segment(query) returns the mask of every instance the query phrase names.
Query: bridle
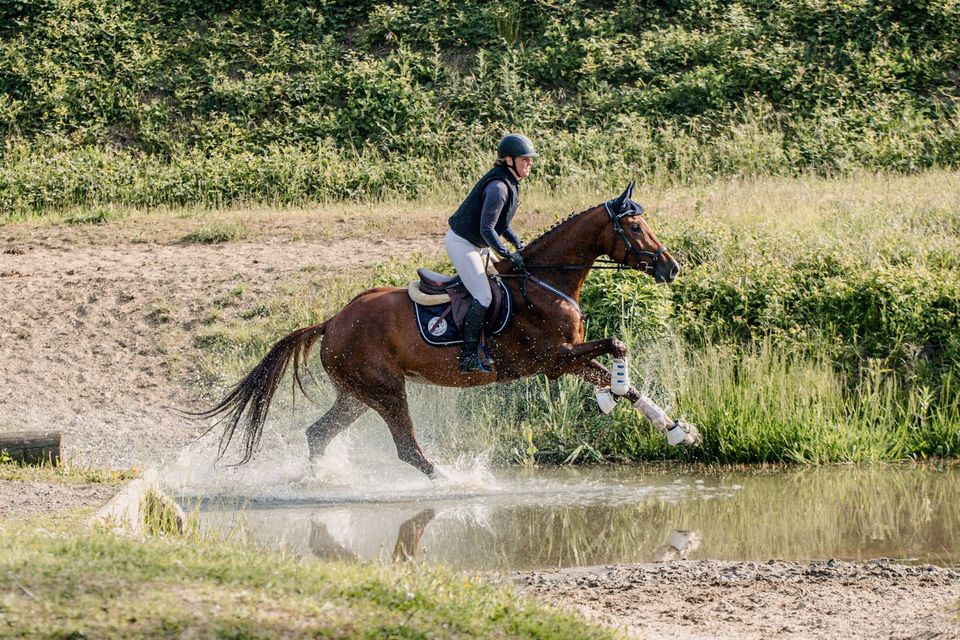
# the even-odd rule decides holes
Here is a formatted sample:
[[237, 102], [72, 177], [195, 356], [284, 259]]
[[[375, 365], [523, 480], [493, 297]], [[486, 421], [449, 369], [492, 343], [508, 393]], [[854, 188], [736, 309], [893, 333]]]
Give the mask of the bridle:
[[[610, 251], [608, 255], [612, 257], [615, 250], [618, 236], [622, 239], [625, 247], [624, 263], [613, 260], [596, 259], [593, 264], [548, 264], [526, 265], [523, 273], [501, 273], [499, 277], [520, 278], [521, 295], [527, 300], [528, 306], [531, 306], [526, 293], [525, 282], [528, 279], [572, 304], [583, 319], [583, 314], [577, 302], [554, 286], [528, 272], [529, 269], [558, 269], [567, 270], [600, 269], [622, 270], [627, 269], [640, 269], [643, 264], [643, 270], [655, 269], [662, 256], [668, 250], [664, 244], [655, 251], [637, 249], [630, 240], [620, 222], [622, 218], [643, 214], [643, 207], [637, 203], [628, 200], [630, 209], [614, 214], [609, 201], [604, 202], [604, 208], [613, 225], [614, 232]], [[630, 267], [628, 259], [632, 254], [636, 259], [636, 266]], [[600, 267], [595, 263], [603, 263]]]
[[[616, 246], [616, 238], [618, 234], [623, 241], [626, 250], [625, 261], [628, 256], [633, 255], [637, 261], [637, 268], [644, 264], [644, 270], [655, 268], [661, 257], [667, 250], [665, 245], [661, 245], [655, 252], [635, 248], [620, 223], [621, 218], [643, 214], [643, 209], [641, 205], [630, 202], [633, 206], [630, 210], [616, 214], [614, 214], [608, 200], [604, 205], [605, 210], [610, 218], [614, 229], [614, 234], [609, 255], [612, 256]], [[653, 261], [649, 263], [645, 258], [649, 258]]]
[[[606, 201], [603, 206], [613, 225], [614, 233], [608, 255], [612, 256], [616, 248], [617, 236], [621, 238], [625, 247], [625, 258], [623, 263], [614, 260], [596, 259], [593, 264], [544, 264], [526, 265], [526, 269], [560, 269], [564, 270], [597, 269], [624, 270], [629, 269], [654, 269], [667, 249], [665, 245], [661, 245], [656, 251], [649, 251], [636, 248], [630, 240], [620, 222], [622, 218], [643, 214], [642, 206], [631, 201], [631, 209], [615, 214], [610, 205], [610, 201]], [[636, 258], [636, 266], [631, 267], [627, 262], [627, 258], [632, 255]], [[609, 266], [598, 266], [598, 263]]]

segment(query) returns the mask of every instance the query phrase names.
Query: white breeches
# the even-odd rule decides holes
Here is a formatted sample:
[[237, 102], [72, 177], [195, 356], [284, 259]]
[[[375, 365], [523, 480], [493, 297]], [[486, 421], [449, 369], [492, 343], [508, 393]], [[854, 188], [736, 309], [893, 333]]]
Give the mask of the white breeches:
[[485, 260], [488, 249], [480, 249], [467, 240], [457, 235], [452, 229], [447, 232], [444, 242], [447, 252], [457, 272], [469, 292], [481, 305], [488, 306], [492, 303], [492, 295], [485, 269]]

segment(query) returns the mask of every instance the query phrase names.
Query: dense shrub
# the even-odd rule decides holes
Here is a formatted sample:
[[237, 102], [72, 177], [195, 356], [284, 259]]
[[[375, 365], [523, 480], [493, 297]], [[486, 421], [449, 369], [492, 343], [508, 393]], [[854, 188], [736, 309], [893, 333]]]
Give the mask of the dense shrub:
[[[74, 187], [54, 170], [31, 175], [16, 150], [29, 148], [39, 164], [55, 164], [74, 154], [109, 155], [120, 173], [166, 165], [162, 172], [185, 187], [157, 194], [164, 203], [207, 203], [269, 198], [291, 201], [381, 195], [385, 192], [420, 193], [468, 176], [489, 160], [492, 144], [506, 129], [523, 128], [549, 152], [536, 174], [549, 184], [574, 178], [614, 183], [627, 175], [685, 182], [711, 176], [807, 172], [838, 173], [861, 167], [908, 171], [960, 163], [960, 120], [956, 108], [956, 80], [960, 65], [960, 8], [944, 0], [907, 2], [754, 2], [699, 0], [671, 3], [573, 1], [522, 3], [439, 0], [417, 3], [332, 0], [314, 5], [269, 1], [242, 3], [153, 0], [141, 4], [100, 0], [33, 0], [0, 5], [0, 135], [4, 140], [0, 194], [5, 209], [40, 209], [75, 202], [149, 202], [110, 180], [95, 188]], [[297, 161], [324, 165], [320, 155], [359, 161], [359, 170], [372, 173], [347, 189], [324, 172], [298, 188], [230, 178], [247, 170], [271, 180], [279, 149], [294, 149]], [[212, 156], [207, 185], [194, 180], [195, 153]], [[97, 163], [81, 162], [75, 172], [97, 171]], [[399, 174], [402, 185], [382, 182], [386, 173]], [[73, 179], [78, 183], [100, 182], [96, 174]]]

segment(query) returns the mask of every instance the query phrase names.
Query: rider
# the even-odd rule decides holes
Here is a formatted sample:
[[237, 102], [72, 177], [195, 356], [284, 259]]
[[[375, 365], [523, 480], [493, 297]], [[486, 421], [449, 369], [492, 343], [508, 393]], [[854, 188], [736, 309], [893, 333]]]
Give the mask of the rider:
[[[467, 373], [483, 369], [478, 352], [480, 334], [487, 309], [493, 299], [483, 260], [490, 248], [500, 257], [509, 259], [515, 269], [523, 270], [524, 264], [520, 252], [525, 246], [510, 225], [519, 203], [519, 181], [529, 175], [535, 157], [539, 156], [530, 140], [525, 135], [512, 133], [503, 137], [497, 147], [498, 158], [493, 168], [480, 179], [457, 210], [449, 219], [450, 228], [445, 237], [446, 250], [458, 274], [473, 298], [463, 326], [464, 342], [458, 361], [461, 372]], [[501, 234], [517, 250], [511, 253], [500, 239]]]

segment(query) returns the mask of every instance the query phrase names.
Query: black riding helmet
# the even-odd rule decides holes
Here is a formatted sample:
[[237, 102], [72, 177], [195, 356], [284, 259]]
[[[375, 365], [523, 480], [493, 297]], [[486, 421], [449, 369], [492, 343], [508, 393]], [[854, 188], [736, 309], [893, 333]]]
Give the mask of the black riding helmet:
[[508, 157], [539, 157], [531, 141], [525, 136], [521, 134], [512, 133], [504, 136], [498, 144], [497, 149], [498, 158], [501, 159]]

